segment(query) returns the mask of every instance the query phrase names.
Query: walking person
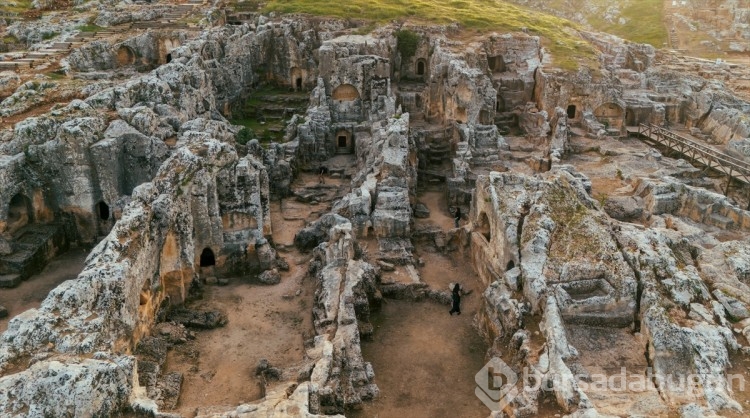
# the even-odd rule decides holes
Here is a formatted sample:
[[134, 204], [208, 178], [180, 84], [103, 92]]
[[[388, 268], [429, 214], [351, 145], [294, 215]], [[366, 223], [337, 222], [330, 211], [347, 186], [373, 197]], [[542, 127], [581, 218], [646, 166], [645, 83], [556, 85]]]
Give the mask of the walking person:
[[461, 296], [460, 294], [461, 288], [459, 283], [455, 283], [452, 289], [452, 309], [448, 312], [452, 317], [453, 313], [461, 314], [460, 307], [460, 302]]
[[456, 206], [455, 208], [454, 217], [455, 227], [458, 228], [459, 226], [459, 222], [461, 218], [461, 211], [459, 206]]
[[327, 169], [325, 166], [321, 166], [318, 173], [319, 175], [319, 182], [320, 184], [324, 184], [324, 174], [326, 173]]

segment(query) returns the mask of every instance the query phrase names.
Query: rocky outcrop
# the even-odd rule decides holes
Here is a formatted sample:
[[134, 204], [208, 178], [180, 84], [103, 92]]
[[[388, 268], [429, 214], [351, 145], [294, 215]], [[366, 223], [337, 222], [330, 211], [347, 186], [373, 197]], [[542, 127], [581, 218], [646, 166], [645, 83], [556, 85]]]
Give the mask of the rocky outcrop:
[[[0, 368], [23, 367], [31, 357], [39, 361], [21, 374], [5, 375], [0, 384], [11, 384], [27, 374], [40, 375], [38, 382], [44, 382], [43, 373], [53, 369], [79, 377], [69, 380], [70, 388], [58, 387], [66, 393], [82, 391], [93, 401], [80, 403], [81, 413], [108, 414], [127, 405], [132, 390], [137, 392], [132, 357], [114, 353], [129, 353], [151, 327], [156, 312], [164, 298], [177, 305], [184, 299], [188, 288], [197, 275], [196, 251], [209, 243], [206, 236], [195, 235], [193, 231], [212, 231], [211, 223], [222, 229], [221, 215], [228, 216], [214, 196], [211, 204], [200, 198], [207, 197], [206, 191], [219, 189], [223, 172], [232, 171], [244, 165], [230, 145], [210, 140], [189, 142], [164, 163], [153, 182], [142, 184], [134, 190], [132, 199], [111, 232], [92, 252], [83, 271], [76, 280], [69, 281], [53, 290], [39, 309], [27, 311], [14, 319], [2, 337], [0, 348]], [[3, 392], [9, 397], [0, 401], [5, 414], [17, 414], [24, 410], [44, 411], [54, 407], [57, 398], [36, 396], [41, 386], [34, 386], [22, 392]], [[256, 181], [242, 192], [251, 196], [254, 188], [257, 195], [261, 185]], [[97, 353], [87, 366], [78, 365], [82, 357]], [[252, 226], [256, 231], [261, 224]]]
[[682, 216], [700, 223], [726, 229], [733, 229], [748, 230], [750, 226], [750, 212], [741, 209], [734, 205], [725, 196], [703, 189], [689, 186], [670, 177], [664, 177], [658, 180], [643, 178], [637, 179], [634, 195], [642, 199], [646, 210], [651, 214], [672, 214]]
[[[507, 173], [495, 173], [477, 180], [477, 194], [472, 206], [472, 254], [480, 276], [490, 285], [485, 292], [480, 323], [489, 337], [496, 340], [513, 335], [510, 354], [538, 373], [538, 378], [554, 381], [553, 392], [560, 407], [575, 414], [595, 413], [594, 403], [580, 387], [571, 367], [576, 364], [578, 352], [567, 337], [567, 328], [573, 325], [618, 327], [633, 325], [648, 340], [647, 357], [654, 374], [657, 390], [669, 404], [685, 404], [696, 392], [714, 410], [730, 409], [741, 410], [725, 377], [731, 352], [741, 348], [727, 319], [740, 320], [748, 315], [746, 292], [747, 272], [743, 255], [729, 256], [743, 246], [736, 242], [710, 246], [708, 250], [697, 246], [702, 232], [668, 217], [671, 230], [654, 221], [650, 228], [628, 224], [618, 224], [604, 216], [588, 195], [581, 180], [566, 169], [552, 171], [539, 178]], [[540, 327], [547, 341], [539, 360], [525, 354], [524, 321], [528, 313], [540, 312], [543, 316]], [[700, 377], [691, 395], [667, 381], [692, 374]], [[700, 195], [716, 204], [725, 198], [680, 186], [681, 193]], [[517, 398], [513, 407], [518, 411], [535, 407], [535, 402]], [[688, 217], [690, 212], [676, 204], [668, 211]], [[682, 309], [689, 310], [691, 320], [680, 320], [675, 314]], [[675, 201], [698, 201], [696, 197], [685, 199], [675, 192]], [[520, 300], [515, 292], [519, 287], [524, 296]], [[495, 344], [493, 350], [506, 351]], [[649, 194], [640, 194], [647, 202]]]
[[486, 266], [482, 275], [488, 283], [502, 279], [502, 272], [515, 265], [520, 265], [523, 292], [535, 312], [543, 308], [547, 294], [555, 294], [563, 316], [571, 322], [616, 326], [625, 326], [632, 322], [636, 282], [631, 270], [617, 251], [617, 244], [611, 236], [611, 226], [606, 216], [597, 211], [582, 182], [567, 171], [557, 170], [541, 181], [534, 181], [527, 177], [511, 174], [493, 174], [488, 178], [479, 178], [477, 185], [477, 198], [471, 212], [476, 231], [472, 235], [472, 242], [478, 249], [473, 251], [476, 265]]

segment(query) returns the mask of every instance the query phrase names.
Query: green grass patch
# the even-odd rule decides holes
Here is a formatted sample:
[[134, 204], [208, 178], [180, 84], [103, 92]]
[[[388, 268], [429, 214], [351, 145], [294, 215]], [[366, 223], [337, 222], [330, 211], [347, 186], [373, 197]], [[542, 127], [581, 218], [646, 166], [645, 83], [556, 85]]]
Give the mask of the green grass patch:
[[[620, 16], [626, 21], [622, 25], [619, 21], [609, 22], [603, 19], [600, 13], [589, 15], [587, 19], [594, 29], [616, 35], [634, 42], [650, 44], [660, 49], [668, 40], [668, 35], [664, 20], [664, 2], [660, 0], [628, 0], [620, 2]], [[598, 0], [603, 3], [610, 3], [612, 1]]]
[[396, 31], [397, 42], [397, 46], [403, 60], [404, 59], [408, 59], [415, 55], [418, 45], [420, 38], [419, 34], [409, 30], [404, 30]]
[[44, 40], [48, 40], [53, 38], [59, 35], [59, 33], [55, 32], [50, 32], [46, 33], [43, 33], [42, 35], [42, 39]]
[[27, 11], [32, 8], [32, 0], [12, 0], [10, 1], [6, 1], [0, 2], [0, 13], [22, 13]]
[[4, 44], [14, 44], [19, 43], [18, 39], [14, 36], [9, 34], [1, 38], [0, 37], [0, 42]]
[[67, 76], [63, 73], [57, 71], [53, 71], [45, 74], [47, 76], [53, 80], [59, 80], [67, 78], [65, 77]]
[[78, 30], [82, 32], [96, 32], [104, 30], [104, 28], [94, 24], [84, 24], [86, 25], [81, 25], [75, 28]]
[[235, 139], [240, 143], [246, 143], [251, 139], [257, 139], [262, 143], [268, 143], [272, 141], [278, 142], [282, 142], [287, 121], [277, 118], [260, 116], [263, 114], [264, 106], [269, 106], [268, 97], [289, 95], [289, 91], [285, 88], [281, 88], [271, 85], [263, 85], [257, 89], [237, 108], [233, 112], [233, 116], [230, 122], [235, 125], [239, 125], [243, 127]]
[[343, 3], [326, 0], [269, 0], [262, 11], [267, 12], [290, 13], [302, 13], [352, 19], [363, 19], [381, 22], [410, 19], [416, 21], [443, 24], [458, 23], [465, 28], [470, 29], [504, 32], [518, 31], [525, 29], [532, 34], [538, 35], [546, 39], [545, 45], [550, 51], [557, 66], [566, 69], [574, 69], [578, 67], [577, 58], [593, 64], [595, 55], [594, 49], [577, 34], [578, 25], [568, 20], [546, 14], [498, 0], [350, 0]]

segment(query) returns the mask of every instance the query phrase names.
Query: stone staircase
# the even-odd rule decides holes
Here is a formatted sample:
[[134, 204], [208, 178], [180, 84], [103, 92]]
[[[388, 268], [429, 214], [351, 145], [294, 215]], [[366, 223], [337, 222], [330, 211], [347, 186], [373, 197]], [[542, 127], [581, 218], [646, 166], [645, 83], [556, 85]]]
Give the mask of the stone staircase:
[[497, 112], [494, 118], [494, 125], [498, 127], [498, 132], [502, 135], [509, 135], [512, 131], [518, 127], [517, 116], [512, 112]]
[[178, 21], [188, 17], [208, 4], [208, 0], [187, 0], [187, 1], [174, 5], [173, 9], [157, 21], [145, 21], [115, 26], [97, 32], [81, 32], [63, 42], [55, 42], [49, 47], [36, 51], [19, 51], [0, 55], [0, 70], [12, 70], [19, 71], [34, 68], [39, 65], [50, 62], [54, 62], [70, 53], [72, 49], [79, 47], [93, 40], [107, 37], [133, 29], [172, 29], [195, 30], [201, 29]]
[[309, 93], [302, 91], [293, 92], [269, 86], [263, 86], [251, 93], [244, 101], [241, 107], [234, 111], [234, 119], [240, 119], [234, 123], [243, 124], [255, 130], [258, 135], [270, 140], [278, 141], [282, 139], [286, 126], [285, 122], [295, 114], [304, 115], [309, 104]]

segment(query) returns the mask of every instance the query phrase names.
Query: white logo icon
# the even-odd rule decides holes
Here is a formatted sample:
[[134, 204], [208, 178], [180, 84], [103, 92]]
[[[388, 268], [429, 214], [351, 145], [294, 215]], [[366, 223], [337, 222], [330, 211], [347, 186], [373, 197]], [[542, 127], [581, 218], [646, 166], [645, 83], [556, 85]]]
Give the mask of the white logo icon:
[[475, 381], [477, 385], [475, 392], [476, 396], [492, 411], [501, 411], [518, 395], [519, 391], [516, 386], [518, 379], [517, 375], [507, 364], [497, 357], [493, 357], [475, 376]]

